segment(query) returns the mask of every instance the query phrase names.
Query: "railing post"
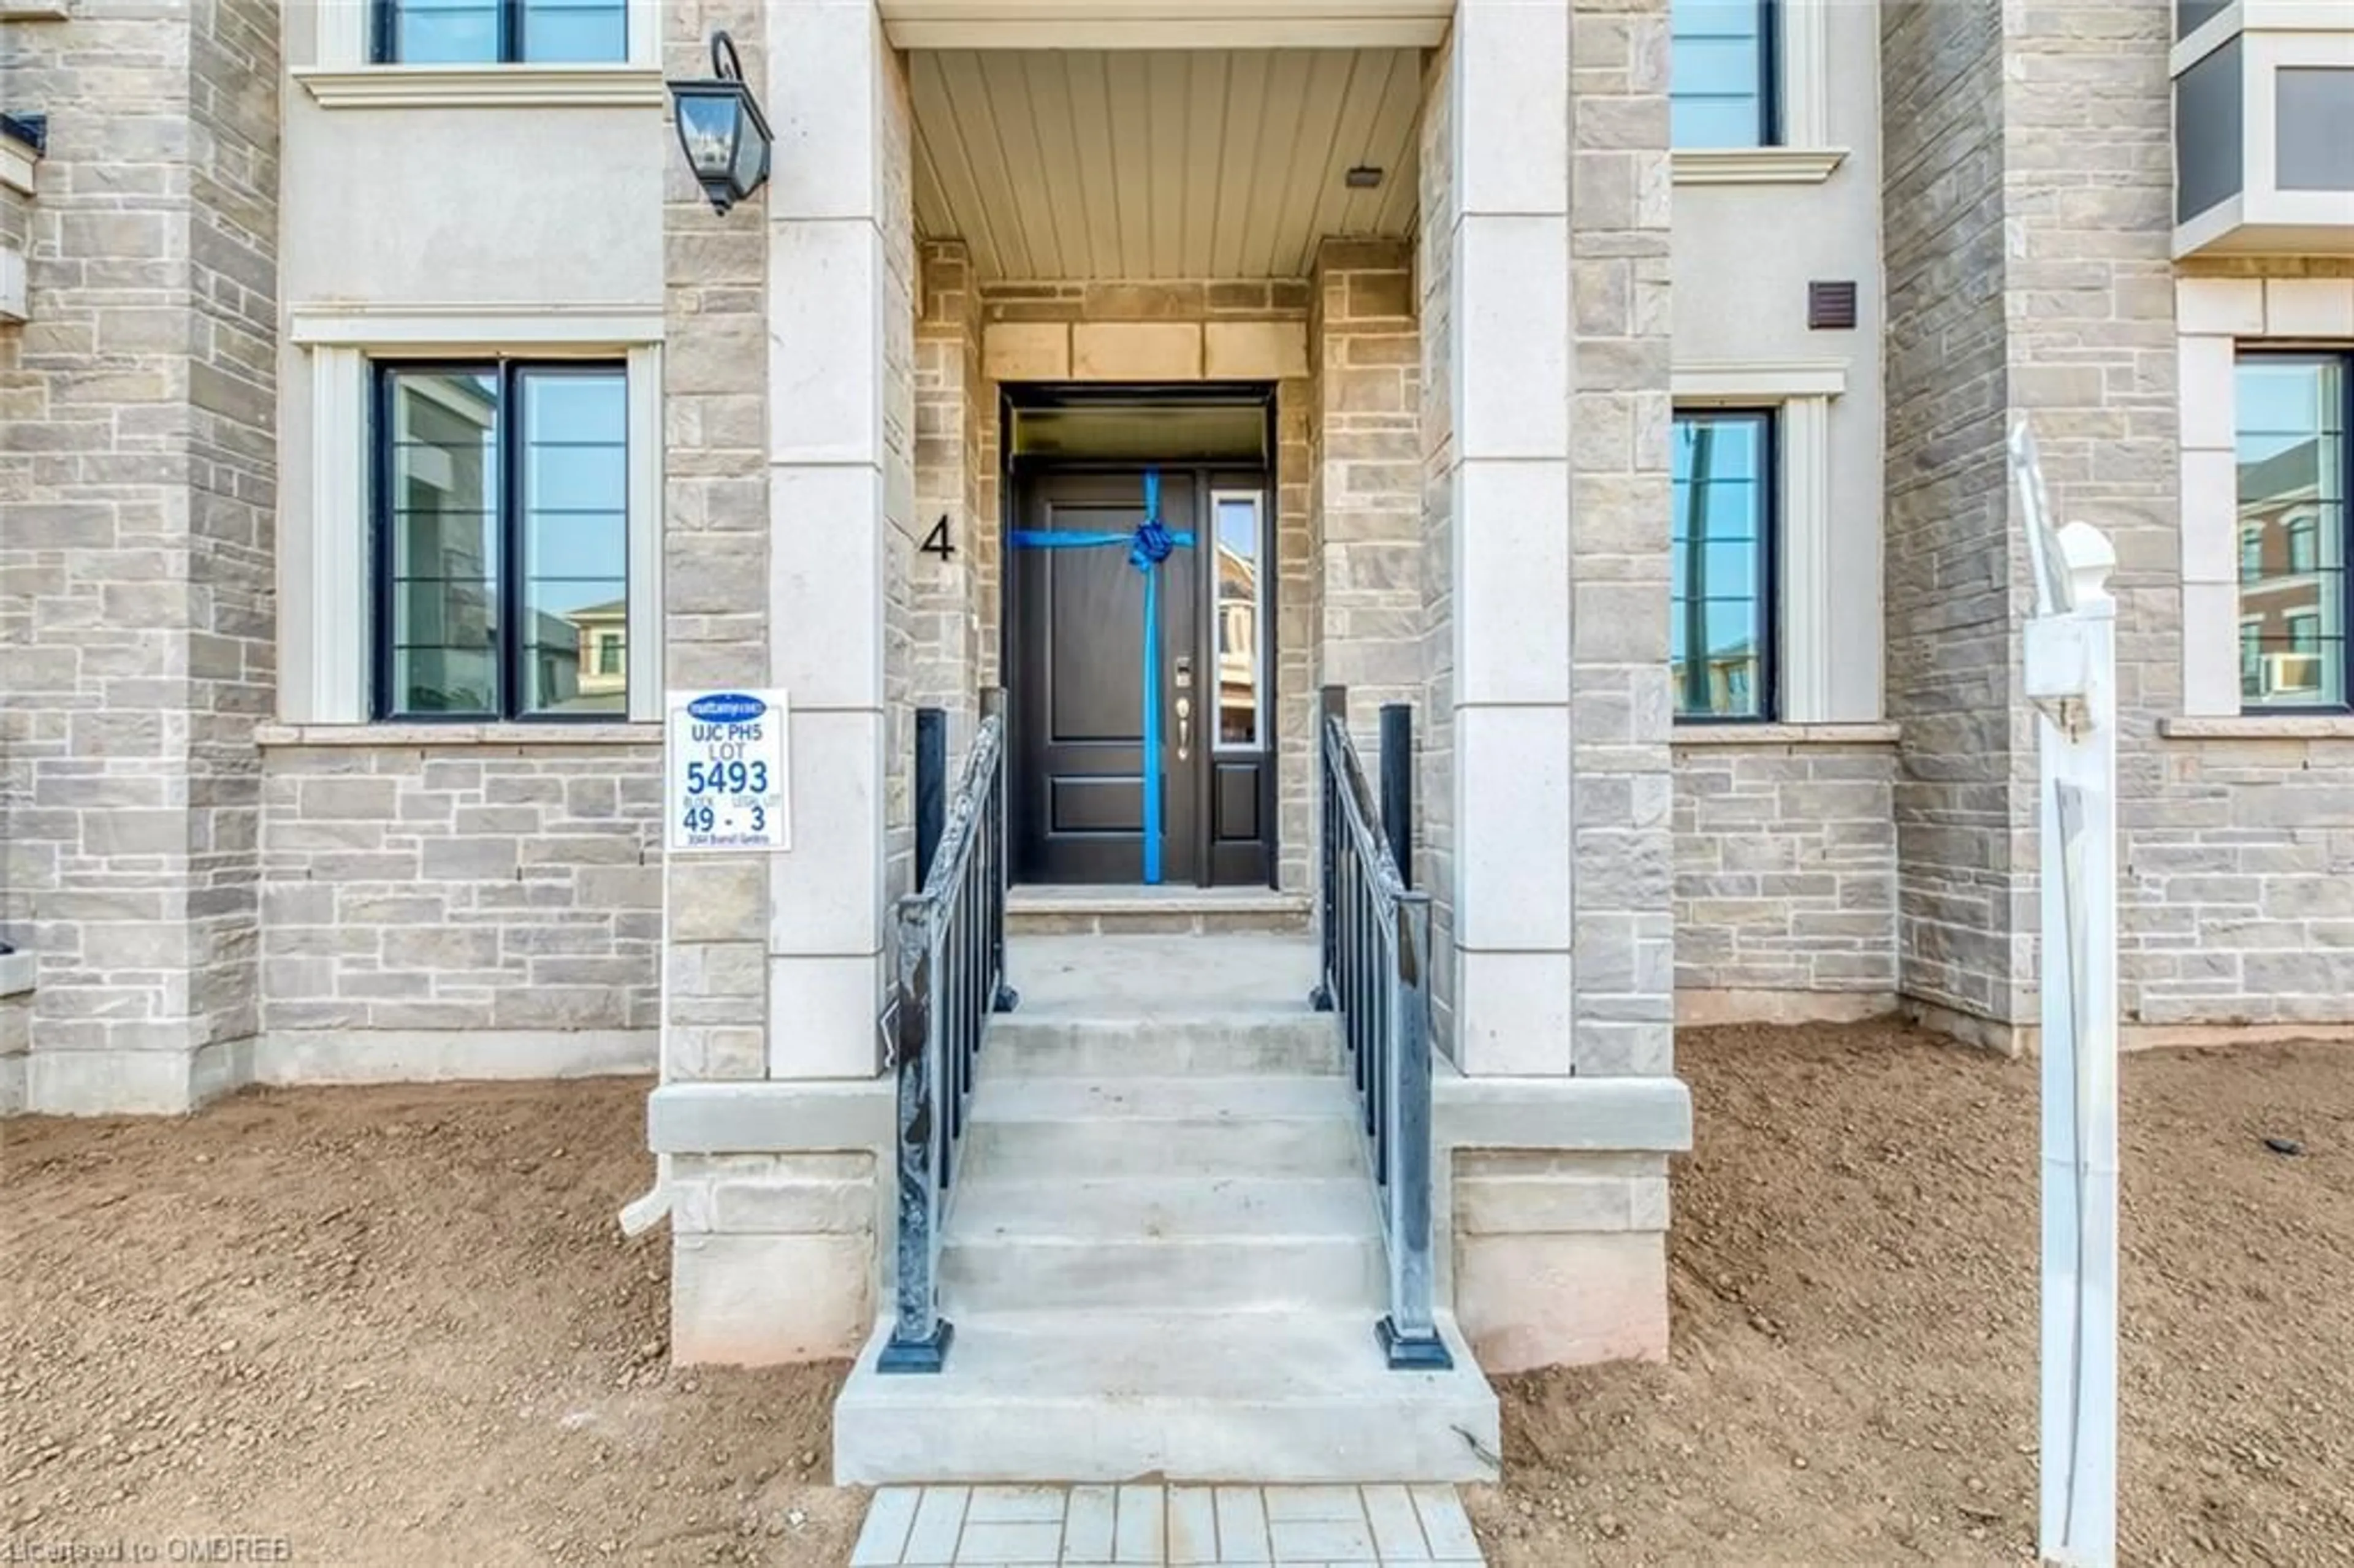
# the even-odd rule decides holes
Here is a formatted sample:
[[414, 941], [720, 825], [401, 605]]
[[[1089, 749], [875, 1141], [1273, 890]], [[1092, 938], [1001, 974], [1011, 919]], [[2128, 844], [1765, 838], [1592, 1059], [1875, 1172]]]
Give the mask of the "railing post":
[[1384, 833], [1403, 884], [1408, 890], [1415, 886], [1412, 865], [1413, 823], [1413, 732], [1411, 705], [1405, 704], [1385, 704], [1380, 711], [1380, 808]]
[[949, 786], [948, 770], [947, 715], [944, 710], [937, 707], [918, 707], [915, 715], [915, 888], [920, 892], [928, 881], [944, 829]]
[[1313, 728], [1312, 752], [1318, 782], [1319, 883], [1318, 923], [1320, 958], [1317, 982], [1310, 1000], [1316, 1012], [1332, 1012], [1336, 1003], [1333, 987], [1336, 950], [1336, 863], [1340, 839], [1336, 787], [1329, 748], [1330, 721], [1336, 715], [1346, 724], [1346, 686], [1331, 684], [1322, 686]]
[[894, 987], [895, 1025], [893, 1032], [897, 1113], [897, 1213], [896, 1308], [893, 1333], [878, 1354], [876, 1371], [885, 1373], [938, 1373], [954, 1330], [938, 1313], [934, 1261], [937, 1239], [938, 1183], [935, 1161], [946, 1160], [938, 1137], [941, 1107], [929, 1079], [937, 1065], [930, 1044], [934, 987], [931, 957], [932, 907], [919, 895], [911, 895], [898, 904]]
[[991, 863], [989, 926], [990, 960], [995, 986], [989, 1003], [995, 1012], [1011, 1012], [1019, 1006], [1019, 993], [1009, 982], [1005, 960], [1005, 921], [1010, 870], [1006, 780], [1008, 772], [1007, 758], [1012, 739], [1003, 687], [984, 688], [980, 696], [982, 725], [995, 718], [999, 726], [996, 757], [980, 809], [984, 817], [975, 829], [985, 832], [985, 842]]
[[1377, 1326], [1377, 1334], [1392, 1370], [1449, 1370], [1453, 1359], [1435, 1325], [1432, 1248], [1432, 1069], [1429, 1033], [1430, 905], [1426, 895], [1407, 894], [1397, 906], [1394, 1003], [1389, 1022], [1393, 1033], [1386, 1111], [1391, 1131], [1390, 1184], [1384, 1199], [1389, 1209], [1391, 1311]]

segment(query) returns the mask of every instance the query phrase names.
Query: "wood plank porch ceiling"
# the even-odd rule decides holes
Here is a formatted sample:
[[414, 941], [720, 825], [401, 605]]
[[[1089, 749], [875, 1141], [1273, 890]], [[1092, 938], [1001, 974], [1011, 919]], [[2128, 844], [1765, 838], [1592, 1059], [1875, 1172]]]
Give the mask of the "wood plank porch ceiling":
[[[1418, 47], [1223, 50], [913, 50], [908, 58], [916, 129], [915, 217], [921, 236], [965, 239], [985, 280], [1047, 281], [1303, 277], [1323, 236], [1405, 237], [1412, 231], [1417, 205], [1416, 140], [1425, 54]], [[1345, 175], [1359, 164], [1384, 171], [1376, 189], [1350, 188]]]

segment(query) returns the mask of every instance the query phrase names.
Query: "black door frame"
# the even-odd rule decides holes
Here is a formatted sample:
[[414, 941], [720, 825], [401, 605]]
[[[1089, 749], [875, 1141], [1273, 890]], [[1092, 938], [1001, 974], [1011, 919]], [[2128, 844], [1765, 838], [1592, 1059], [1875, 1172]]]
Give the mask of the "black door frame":
[[[1276, 701], [1279, 651], [1278, 499], [1280, 493], [1278, 412], [1276, 384], [1266, 382], [1001, 384], [999, 402], [999, 668], [1006, 690], [1010, 799], [1022, 799], [1022, 749], [1013, 742], [1025, 731], [1024, 693], [1012, 677], [1020, 659], [1021, 609], [1009, 535], [1021, 523], [1026, 479], [1044, 474], [1136, 471], [1149, 467], [1193, 477], [1196, 515], [1188, 524], [1201, 549], [1211, 544], [1214, 493], [1253, 485], [1259, 489], [1265, 663], [1257, 813], [1264, 876], [1225, 885], [1275, 886], [1280, 865], [1279, 773], [1281, 767], [1281, 715]], [[1135, 458], [1020, 458], [1014, 452], [1013, 428], [1016, 410], [1140, 403], [1171, 407], [1255, 406], [1262, 409], [1262, 459], [1258, 464]], [[1189, 763], [1198, 808], [1193, 844], [1171, 846], [1164, 859], [1162, 886], [1216, 886], [1217, 724], [1214, 692], [1217, 585], [1214, 556], [1205, 554], [1196, 587], [1195, 699], [1211, 698], [1204, 707], [1205, 739]]]

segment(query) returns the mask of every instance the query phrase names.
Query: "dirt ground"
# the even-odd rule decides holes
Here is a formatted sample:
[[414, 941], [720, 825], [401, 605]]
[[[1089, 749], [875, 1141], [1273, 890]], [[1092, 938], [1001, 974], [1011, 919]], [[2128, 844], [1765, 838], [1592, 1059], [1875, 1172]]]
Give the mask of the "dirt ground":
[[[845, 1561], [865, 1499], [829, 1488], [828, 1407], [842, 1368], [672, 1372], [662, 1359], [666, 1237], [621, 1241], [612, 1217], [649, 1180], [640, 1081], [246, 1094], [183, 1122], [0, 1123], [5, 1268], [0, 1276], [0, 1549], [131, 1543], [239, 1533], [298, 1563], [762, 1563], [831, 1568]], [[1596, 1563], [2005, 1563], [2031, 1558], [2034, 1524], [2034, 1069], [1862, 1027], [1689, 1033], [1680, 1045], [1699, 1106], [1700, 1147], [1677, 1172], [1671, 1362], [1504, 1379], [1508, 1483], [1471, 1490], [1472, 1513], [1499, 1568]], [[2133, 1563], [2354, 1563], [2354, 1050], [2264, 1047], [2132, 1057], [2126, 1067], [2125, 1541]]]

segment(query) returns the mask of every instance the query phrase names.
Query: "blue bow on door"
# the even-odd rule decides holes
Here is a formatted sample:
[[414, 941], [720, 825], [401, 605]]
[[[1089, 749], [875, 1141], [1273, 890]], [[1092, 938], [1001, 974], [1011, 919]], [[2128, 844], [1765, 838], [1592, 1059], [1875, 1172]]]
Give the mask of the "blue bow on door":
[[1194, 544], [1191, 532], [1166, 528], [1161, 518], [1160, 477], [1156, 469], [1144, 473], [1144, 517], [1138, 526], [1129, 534], [1012, 530], [1008, 537], [1013, 547], [1054, 549], [1126, 546], [1129, 563], [1145, 576], [1142, 624], [1143, 758], [1143, 880], [1155, 886], [1161, 882], [1161, 718], [1157, 673], [1160, 663], [1158, 567], [1175, 549]]

